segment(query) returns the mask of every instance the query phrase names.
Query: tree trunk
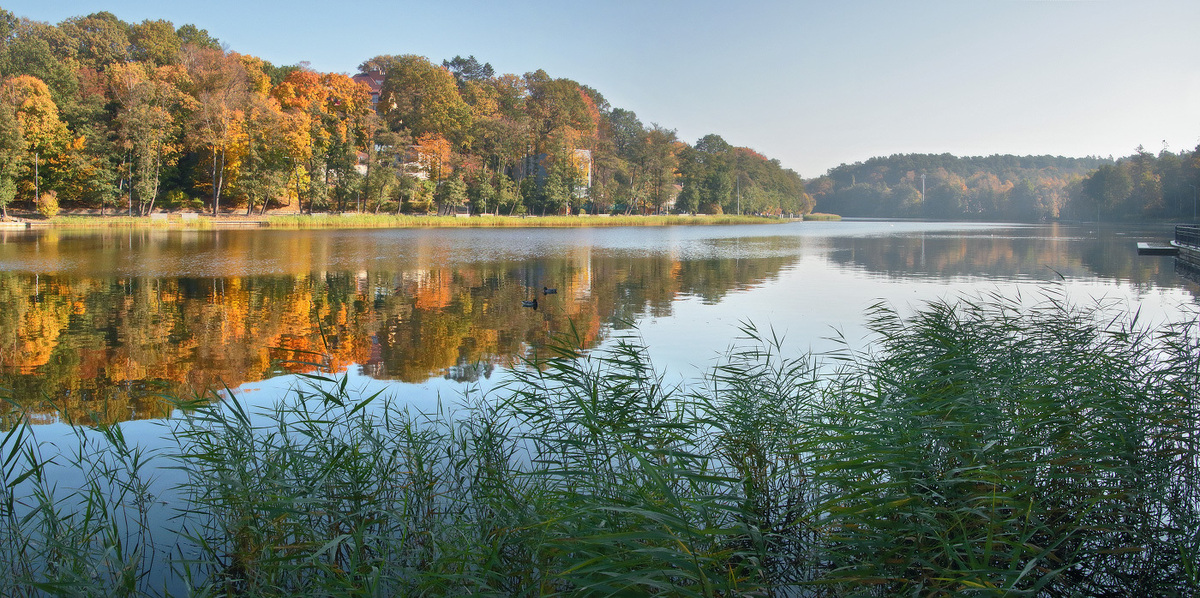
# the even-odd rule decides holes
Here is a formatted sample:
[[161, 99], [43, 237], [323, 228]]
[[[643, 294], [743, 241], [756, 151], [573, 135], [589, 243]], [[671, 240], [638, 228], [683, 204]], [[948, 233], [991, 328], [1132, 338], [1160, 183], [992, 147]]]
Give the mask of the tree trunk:
[[153, 213], [154, 205], [159, 187], [159, 180], [161, 159], [161, 155], [156, 163], [154, 170], [154, 182], [153, 191], [151, 195], [146, 215]]
[[224, 166], [225, 151], [223, 147], [218, 153], [214, 147], [212, 173], [213, 191], [213, 216], [217, 217], [219, 213], [219, 204], [221, 191], [223, 186]]
[[217, 188], [217, 154], [214, 147], [212, 158], [211, 178], [212, 180], [213, 194], [212, 212], [213, 218], [217, 216], [219, 205], [219, 198]]

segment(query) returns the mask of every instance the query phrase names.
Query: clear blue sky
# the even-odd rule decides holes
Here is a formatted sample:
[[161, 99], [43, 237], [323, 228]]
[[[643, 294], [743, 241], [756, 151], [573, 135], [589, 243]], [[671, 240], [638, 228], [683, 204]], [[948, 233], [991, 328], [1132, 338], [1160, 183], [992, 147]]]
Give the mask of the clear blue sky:
[[420, 54], [436, 62], [458, 55], [473, 55], [500, 71], [520, 74], [541, 68], [554, 77], [569, 77], [599, 90], [613, 106], [635, 111], [642, 121], [674, 129], [687, 142], [715, 132], [734, 145], [750, 147], [811, 178], [836, 165], [894, 153], [926, 152], [983, 155], [995, 153], [1124, 156], [1141, 144], [1151, 151], [1191, 149], [1200, 144], [1200, 0], [980, 0], [624, 1], [424, 1], [272, 2], [245, 1], [163, 2], [156, 0], [0, 0], [15, 15], [52, 23], [106, 9], [127, 22], [161, 18], [204, 28], [234, 51], [256, 55], [281, 66], [306, 61], [316, 70], [352, 73], [363, 60], [378, 54]]

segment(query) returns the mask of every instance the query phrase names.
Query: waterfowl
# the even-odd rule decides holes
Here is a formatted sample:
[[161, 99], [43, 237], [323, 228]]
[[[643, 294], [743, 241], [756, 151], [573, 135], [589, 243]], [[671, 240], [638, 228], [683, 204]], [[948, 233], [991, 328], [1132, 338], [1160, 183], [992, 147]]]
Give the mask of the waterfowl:
[[544, 295], [552, 294], [556, 294], [558, 289], [554, 288], [549, 288], [544, 286], [542, 291]]
[[536, 310], [538, 306], [538, 302], [536, 298], [532, 300], [522, 300], [522, 307], [532, 308], [532, 309]]

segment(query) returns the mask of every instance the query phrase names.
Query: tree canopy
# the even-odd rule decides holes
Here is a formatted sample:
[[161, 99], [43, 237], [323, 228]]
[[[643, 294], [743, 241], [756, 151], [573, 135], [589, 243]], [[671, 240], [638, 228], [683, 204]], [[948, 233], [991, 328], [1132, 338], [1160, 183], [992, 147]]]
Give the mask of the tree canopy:
[[948, 154], [903, 154], [876, 158], [831, 169], [826, 175], [808, 181], [808, 188], [815, 198], [817, 210], [849, 216], [872, 217], [917, 217], [955, 219], [994, 219], [1038, 221], [1068, 217], [1080, 218], [1079, 186], [1083, 178], [1102, 165], [1111, 163], [1112, 159], [998, 155], [979, 157], [958, 157]]

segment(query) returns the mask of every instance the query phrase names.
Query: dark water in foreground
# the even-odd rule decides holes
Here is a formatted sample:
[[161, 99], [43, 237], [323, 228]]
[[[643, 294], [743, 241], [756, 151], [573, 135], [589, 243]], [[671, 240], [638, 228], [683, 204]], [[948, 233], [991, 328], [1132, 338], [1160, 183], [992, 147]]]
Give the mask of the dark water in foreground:
[[[553, 335], [573, 330], [587, 347], [601, 346], [614, 330], [636, 325], [660, 368], [690, 376], [707, 365], [738, 336], [739, 322], [751, 322], [784, 333], [798, 351], [826, 348], [835, 329], [853, 341], [861, 337], [864, 310], [882, 299], [903, 310], [927, 300], [979, 292], [1062, 293], [1076, 302], [1111, 301], [1140, 306], [1148, 321], [1178, 319], [1196, 308], [1200, 287], [1175, 273], [1173, 257], [1137, 257], [1134, 242], [1169, 239], [1170, 229], [1050, 225], [1041, 226], [908, 222], [838, 222], [750, 226], [589, 229], [297, 231], [41, 231], [0, 233], [0, 384], [19, 404], [34, 405], [40, 421], [107, 422], [168, 417], [172, 407], [159, 393], [183, 395], [219, 387], [270, 400], [294, 383], [294, 374], [321, 367], [345, 373], [364, 388], [381, 388], [421, 406], [460, 392], [466, 381], [486, 387]], [[537, 311], [521, 304], [537, 297]]]

